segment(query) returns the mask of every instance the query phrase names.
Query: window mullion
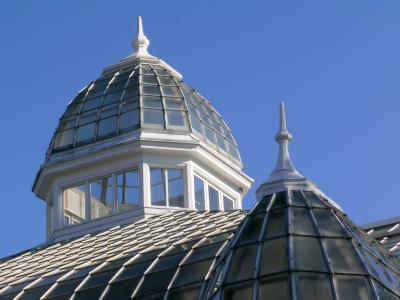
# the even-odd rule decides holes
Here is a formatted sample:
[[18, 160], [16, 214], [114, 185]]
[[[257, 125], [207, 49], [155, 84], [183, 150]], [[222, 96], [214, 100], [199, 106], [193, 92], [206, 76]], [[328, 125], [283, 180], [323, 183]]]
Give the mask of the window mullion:
[[85, 184], [85, 220], [90, 220], [91, 218], [91, 213], [90, 196], [90, 185], [88, 181], [86, 181]]
[[117, 176], [114, 172], [114, 174], [112, 174], [112, 208], [112, 212], [113, 214], [117, 213], [118, 207], [118, 205], [117, 200], [118, 202], [117, 195], [117, 189], [118, 191], [117, 182]]
[[169, 193], [168, 178], [168, 174], [167, 169], [163, 169], [164, 175], [164, 180], [165, 180], [164, 184], [165, 196], [166, 202], [166, 206], [169, 207]]

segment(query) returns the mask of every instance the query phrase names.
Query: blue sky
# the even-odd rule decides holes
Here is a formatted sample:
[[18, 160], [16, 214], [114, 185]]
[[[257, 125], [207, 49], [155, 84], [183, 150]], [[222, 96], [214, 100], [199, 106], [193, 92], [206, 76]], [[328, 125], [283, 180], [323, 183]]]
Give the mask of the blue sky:
[[[268, 177], [275, 164], [277, 147], [273, 139], [278, 127], [278, 104], [283, 98], [286, 102], [288, 127], [294, 137], [290, 148], [294, 164], [300, 172], [318, 184], [322, 190], [342, 206], [354, 222], [361, 223], [400, 215], [400, 199], [398, 195], [400, 159], [399, 155], [400, 101], [400, 2], [396, 0], [374, 1], [363, 0], [311, 1], [134, 1], [16, 1], [0, 2], [0, 88], [2, 140], [0, 150], [1, 182], [0, 257], [40, 244], [45, 238], [45, 205], [30, 192], [33, 181], [55, 127], [68, 102], [84, 85], [98, 76], [103, 67], [117, 62], [131, 52], [130, 43], [136, 31], [136, 15], [143, 17], [145, 31], [151, 42], [149, 50], [153, 54], [164, 59], [183, 74], [185, 80], [211, 101], [229, 124], [239, 144], [246, 172], [256, 180], [255, 187]], [[255, 198], [253, 188], [245, 199], [245, 207], [250, 208]]]

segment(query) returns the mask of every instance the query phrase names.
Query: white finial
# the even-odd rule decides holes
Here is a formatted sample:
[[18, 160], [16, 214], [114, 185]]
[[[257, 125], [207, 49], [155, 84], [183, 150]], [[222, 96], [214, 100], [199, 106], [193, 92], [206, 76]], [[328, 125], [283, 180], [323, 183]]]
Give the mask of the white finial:
[[290, 159], [288, 147], [289, 142], [292, 140], [292, 135], [287, 131], [286, 123], [285, 108], [283, 100], [280, 104], [280, 126], [279, 131], [274, 138], [279, 145], [279, 151], [277, 163], [275, 168], [271, 175], [270, 179], [268, 181], [280, 180], [285, 179], [293, 179], [304, 178], [297, 171], [294, 167]]
[[143, 30], [142, 20], [140, 16], [138, 16], [137, 23], [137, 34], [135, 38], [132, 42], [132, 46], [134, 50], [134, 53], [129, 56], [130, 58], [145, 57], [153, 57], [148, 53], [147, 49], [150, 43], [147, 37], [144, 35]]

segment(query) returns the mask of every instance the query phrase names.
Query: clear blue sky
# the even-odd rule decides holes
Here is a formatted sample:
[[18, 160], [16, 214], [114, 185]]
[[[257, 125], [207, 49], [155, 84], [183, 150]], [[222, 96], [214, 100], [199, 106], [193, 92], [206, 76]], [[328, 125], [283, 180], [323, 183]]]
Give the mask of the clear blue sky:
[[[168, 62], [183, 74], [186, 81], [202, 93], [220, 112], [230, 126], [239, 144], [246, 172], [256, 180], [255, 187], [268, 177], [275, 163], [277, 147], [273, 140], [278, 124], [278, 103], [283, 98], [286, 102], [289, 128], [294, 137], [291, 147], [292, 158], [298, 170], [319, 185], [323, 191], [338, 202], [357, 224], [400, 215], [399, 179], [400, 75], [400, 2], [396, 0], [374, 1], [363, 0], [323, 1], [158, 1], [13, 1], [0, 2], [0, 89], [2, 138], [0, 152], [1, 180], [0, 257], [37, 245], [45, 240], [45, 205], [30, 192], [33, 181], [55, 127], [68, 102], [84, 85], [98, 76], [103, 67], [117, 62], [131, 52], [130, 42], [136, 31], [136, 15], [143, 16], [145, 31], [151, 42], [150, 52]], [[249, 208], [254, 202], [254, 187], [245, 199], [245, 207]]]

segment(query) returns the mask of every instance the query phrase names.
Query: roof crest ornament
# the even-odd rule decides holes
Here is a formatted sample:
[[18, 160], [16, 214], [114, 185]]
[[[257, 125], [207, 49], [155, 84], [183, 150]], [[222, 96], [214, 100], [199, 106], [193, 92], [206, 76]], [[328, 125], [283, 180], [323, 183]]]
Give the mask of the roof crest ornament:
[[153, 56], [149, 54], [147, 50], [150, 43], [149, 39], [146, 36], [143, 31], [143, 28], [141, 16], [138, 16], [137, 21], [137, 33], [135, 38], [132, 42], [132, 48], [134, 49], [134, 53], [133, 53], [128, 57], [130, 58], [149, 57], [153, 57]]
[[287, 179], [305, 179], [294, 167], [291, 161], [288, 148], [288, 143], [292, 140], [292, 136], [287, 129], [286, 123], [285, 106], [283, 101], [281, 101], [280, 106], [280, 126], [279, 131], [274, 138], [279, 145], [279, 150], [277, 162], [275, 168], [270, 177], [268, 181], [282, 180]]

